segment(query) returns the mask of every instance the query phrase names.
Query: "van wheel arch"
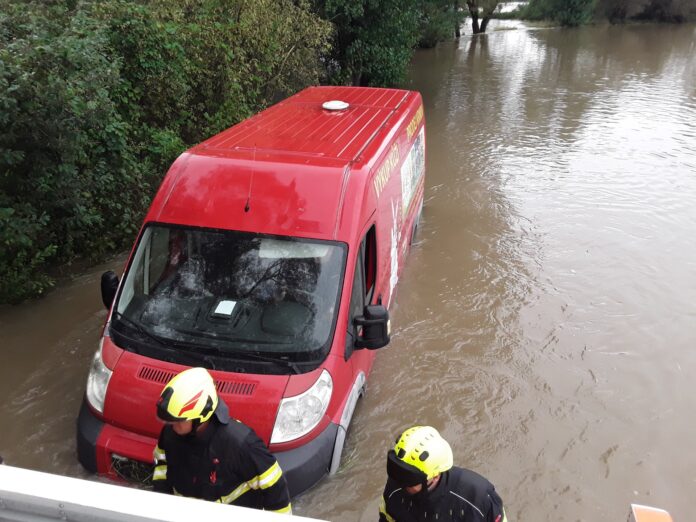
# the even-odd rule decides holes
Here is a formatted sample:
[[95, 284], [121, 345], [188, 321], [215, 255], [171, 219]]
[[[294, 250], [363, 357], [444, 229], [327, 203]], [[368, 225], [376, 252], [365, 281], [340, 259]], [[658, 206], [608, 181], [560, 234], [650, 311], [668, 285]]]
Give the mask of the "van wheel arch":
[[409, 245], [413, 245], [415, 242], [420, 224], [423, 212], [423, 200], [421, 200], [418, 212], [413, 222]]
[[329, 468], [329, 475], [333, 475], [338, 471], [348, 430], [358, 399], [365, 394], [365, 374], [361, 371], [355, 380], [348, 399], [344, 408], [338, 428], [334, 445], [334, 448]]

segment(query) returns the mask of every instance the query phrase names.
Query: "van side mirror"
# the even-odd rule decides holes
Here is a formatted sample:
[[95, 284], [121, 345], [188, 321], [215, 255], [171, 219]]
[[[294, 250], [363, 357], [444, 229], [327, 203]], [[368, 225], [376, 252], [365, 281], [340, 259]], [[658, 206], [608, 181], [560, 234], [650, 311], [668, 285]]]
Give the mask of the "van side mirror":
[[387, 310], [383, 305], [369, 305], [365, 306], [363, 316], [354, 317], [354, 324], [357, 326], [362, 326], [362, 334], [356, 339], [355, 344], [356, 348], [378, 349], [387, 345], [390, 340], [390, 325], [389, 314]]
[[111, 307], [117, 291], [119, 283], [119, 277], [112, 271], [107, 271], [101, 275], [101, 295], [104, 306], [109, 310]]

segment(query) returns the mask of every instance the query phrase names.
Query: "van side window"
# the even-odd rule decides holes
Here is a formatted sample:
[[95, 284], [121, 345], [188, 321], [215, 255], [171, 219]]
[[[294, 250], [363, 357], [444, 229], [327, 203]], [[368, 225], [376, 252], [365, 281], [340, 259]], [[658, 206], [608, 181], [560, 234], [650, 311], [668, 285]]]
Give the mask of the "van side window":
[[165, 229], [154, 228], [151, 236], [151, 240], [148, 246], [146, 261], [147, 271], [145, 277], [144, 285], [146, 294], [151, 294], [155, 287], [162, 277], [166, 269], [169, 257], [168, 247], [170, 239], [170, 232]]
[[365, 277], [365, 303], [370, 304], [372, 303], [375, 290], [377, 268], [376, 243], [376, 237], [375, 226], [373, 225], [368, 231], [363, 242], [364, 271]]
[[363, 315], [365, 305], [371, 303], [375, 292], [376, 282], [376, 269], [377, 265], [376, 250], [376, 239], [375, 226], [373, 225], [368, 231], [361, 244], [356, 264], [351, 296], [350, 307], [350, 314], [348, 328], [349, 334], [346, 338], [346, 348], [345, 357], [347, 361], [354, 349], [354, 343], [358, 335], [358, 329], [354, 326], [353, 321], [355, 317]]
[[358, 334], [358, 329], [353, 322], [354, 318], [363, 314], [365, 303], [365, 291], [363, 270], [364, 268], [364, 248], [361, 246], [355, 268], [350, 305], [350, 313], [347, 328], [345, 358], [348, 361], [354, 349], [354, 344]]

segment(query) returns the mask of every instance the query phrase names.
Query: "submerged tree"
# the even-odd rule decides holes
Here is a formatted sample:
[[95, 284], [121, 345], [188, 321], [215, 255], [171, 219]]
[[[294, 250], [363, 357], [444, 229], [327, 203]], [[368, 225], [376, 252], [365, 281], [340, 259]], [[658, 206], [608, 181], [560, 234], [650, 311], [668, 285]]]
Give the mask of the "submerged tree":
[[483, 33], [485, 32], [491, 17], [497, 8], [500, 2], [497, 0], [465, 0], [471, 17], [472, 28], [473, 34]]

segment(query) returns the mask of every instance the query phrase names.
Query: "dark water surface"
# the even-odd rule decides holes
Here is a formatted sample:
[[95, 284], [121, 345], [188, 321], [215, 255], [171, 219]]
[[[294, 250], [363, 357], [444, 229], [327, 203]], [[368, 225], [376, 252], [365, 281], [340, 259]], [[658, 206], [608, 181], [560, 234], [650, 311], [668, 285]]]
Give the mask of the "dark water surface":
[[[421, 91], [425, 101], [428, 146], [426, 204], [419, 240], [405, 268], [392, 314], [395, 333], [390, 347], [381, 351], [353, 421], [340, 471], [294, 502], [296, 513], [338, 521], [374, 520], [385, 477], [384, 454], [398, 432], [413, 423], [433, 424], [450, 440], [458, 464], [480, 471], [497, 485], [512, 521], [625, 521], [630, 501], [661, 506], [682, 522], [690, 521], [691, 493], [696, 490], [696, 349], [696, 27], [651, 25], [558, 30], [507, 22], [492, 26], [490, 34], [416, 53], [407, 87]], [[12, 465], [84, 477], [74, 455], [74, 422], [105, 313], [99, 301], [99, 275], [105, 268], [121, 269], [123, 258], [66, 283], [40, 302], [0, 310], [1, 452]]]

